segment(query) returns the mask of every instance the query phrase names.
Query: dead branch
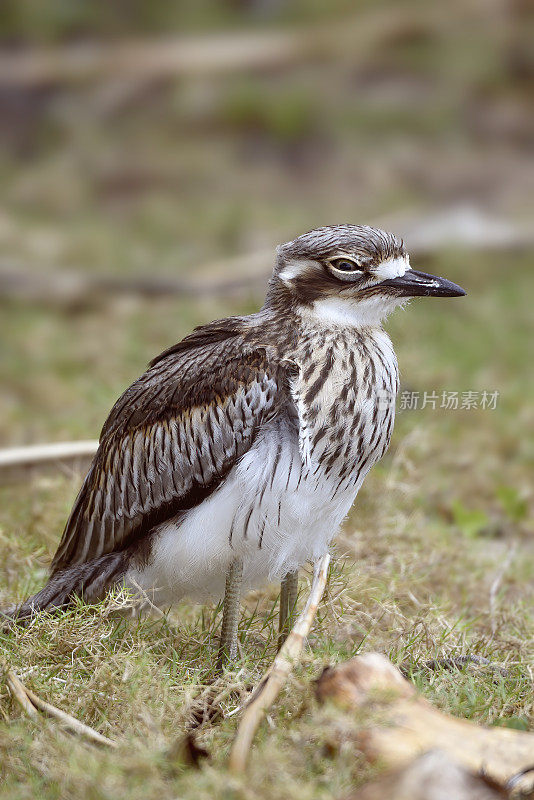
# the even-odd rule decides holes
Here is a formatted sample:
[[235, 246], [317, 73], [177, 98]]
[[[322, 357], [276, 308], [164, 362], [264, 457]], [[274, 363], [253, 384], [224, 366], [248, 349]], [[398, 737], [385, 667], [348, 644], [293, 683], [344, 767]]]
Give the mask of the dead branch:
[[230, 72], [245, 69], [250, 70], [277, 67], [300, 61], [309, 49], [309, 37], [306, 33], [281, 31], [265, 32], [250, 31], [246, 33], [209, 35], [198, 37], [168, 37], [142, 41], [87, 42], [52, 48], [34, 48], [0, 54], [0, 85], [8, 86], [29, 87], [114, 79], [144, 80]]
[[244, 771], [254, 736], [266, 710], [272, 705], [286, 681], [288, 676], [301, 653], [317, 612], [318, 606], [325, 590], [330, 559], [329, 554], [325, 554], [316, 565], [310, 594], [305, 606], [299, 615], [288, 637], [275, 658], [273, 663], [256, 688], [245, 710], [230, 752], [229, 767], [231, 771], [239, 773]]
[[[145, 83], [173, 78], [186, 78], [192, 76], [217, 75], [238, 71], [278, 69], [320, 58], [339, 59], [341, 53], [351, 52], [353, 60], [361, 62], [382, 43], [402, 34], [409, 27], [404, 14], [387, 9], [387, 14], [380, 10], [341, 23], [325, 24], [290, 30], [257, 30], [196, 36], [170, 36], [141, 40], [116, 40], [109, 42], [89, 41], [61, 46], [22, 48], [0, 53], [0, 86], [27, 88], [61, 85], [83, 82], [129, 81]], [[358, 46], [353, 45], [357, 36]], [[427, 26], [433, 27], [430, 19]]]
[[195, 271], [197, 278], [190, 280], [177, 276], [154, 275], [151, 269], [147, 267], [147, 274], [142, 276], [117, 276], [86, 273], [72, 268], [59, 271], [38, 269], [28, 264], [0, 262], [0, 296], [27, 301], [45, 302], [67, 306], [86, 306], [96, 299], [125, 296], [137, 296], [145, 298], [167, 297], [171, 295], [190, 297], [229, 297], [263, 287], [272, 268], [274, 248], [267, 251], [259, 251], [226, 259], [220, 259], [207, 265], [200, 265]]
[[[345, 710], [368, 710], [373, 712], [373, 721], [359, 731], [355, 746], [371, 761], [380, 760], [392, 768], [404, 767], [415, 758], [433, 749], [439, 749], [454, 761], [475, 773], [482, 773], [502, 786], [519, 773], [531, 767], [534, 760], [534, 734], [505, 728], [485, 728], [470, 721], [454, 718], [433, 708], [382, 654], [370, 653], [355, 658], [337, 667], [327, 668], [317, 682], [316, 695], [321, 702], [330, 700]], [[532, 778], [531, 774], [522, 779], [524, 785]]]
[[38, 716], [36, 708], [29, 700], [24, 687], [12, 671], [8, 670], [5, 675], [7, 685], [12, 695], [22, 707], [26, 714], [32, 718], [36, 718]]
[[19, 703], [25, 712], [34, 719], [38, 716], [37, 709], [61, 722], [67, 729], [96, 743], [105, 745], [114, 748], [118, 747], [116, 743], [70, 715], [43, 700], [25, 686], [9, 667], [5, 672], [6, 682], [12, 695]]

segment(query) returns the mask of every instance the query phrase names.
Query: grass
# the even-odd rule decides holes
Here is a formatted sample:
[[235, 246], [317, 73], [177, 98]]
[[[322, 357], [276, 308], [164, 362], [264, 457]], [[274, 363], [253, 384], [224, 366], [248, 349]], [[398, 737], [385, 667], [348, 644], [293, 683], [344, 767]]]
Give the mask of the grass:
[[[314, 704], [313, 681], [324, 666], [372, 649], [387, 653], [430, 701], [449, 713], [487, 724], [533, 730], [534, 586], [532, 473], [534, 377], [532, 370], [534, 259], [532, 253], [481, 255], [452, 251], [413, 266], [454, 279], [469, 291], [464, 300], [419, 300], [387, 323], [399, 357], [404, 392], [500, 391], [496, 410], [399, 409], [390, 453], [371, 472], [337, 540], [328, 590], [302, 661], [259, 732], [246, 781], [228, 776], [224, 766], [246, 693], [273, 659], [278, 588], [268, 586], [246, 597], [240, 631], [241, 650], [237, 667], [215, 683], [222, 715], [199, 726], [198, 741], [210, 754], [199, 771], [188, 765], [180, 746], [190, 719], [202, 716], [212, 676], [221, 609], [181, 603], [167, 618], [134, 620], [116, 612], [124, 596], [53, 617], [41, 616], [27, 629], [0, 634], [0, 654], [33, 691], [120, 742], [117, 752], [102, 751], [66, 734], [53, 721], [25, 719], [0, 680], [0, 797], [88, 800], [175, 797], [194, 800], [296, 797], [301, 800], [342, 796], [374, 773], [351, 748], [356, 721]], [[65, 269], [121, 275], [174, 274], [224, 256], [261, 249], [317, 225], [343, 221], [373, 221], [400, 211], [426, 212], [468, 200], [496, 215], [519, 220], [532, 217], [528, 100], [531, 95], [529, 20], [519, 7], [508, 17], [456, 4], [441, 23], [417, 0], [405, 9], [406, 30], [359, 62], [358, 19], [353, 19], [355, 45], [330, 64], [321, 61], [265, 74], [227, 74], [150, 86], [107, 112], [105, 87], [71, 84], [2, 98], [0, 245], [2, 263], [38, 271]], [[96, 437], [114, 400], [154, 355], [207, 319], [256, 309], [259, 297], [232, 302], [182, 300], [92, 299], [74, 306], [0, 300], [0, 432], [1, 446]], [[0, 606], [24, 598], [42, 585], [82, 475], [58, 471], [30, 474], [26, 483], [0, 486]], [[198, 30], [233, 25], [234, 10], [220, 17], [213, 4], [186, 4], [185, 11], [135, 11], [127, 22], [111, 13], [97, 21], [86, 3], [36, 14], [10, 2], [3, 33], [12, 40], [50, 41], [98, 32]], [[472, 666], [460, 671], [424, 668], [428, 660], [471, 653], [505, 666], [507, 673]], [[295, 4], [290, 18], [320, 18], [319, 4]], [[303, 575], [300, 602], [308, 589]]]
[[[247, 780], [232, 778], [224, 771], [227, 753], [247, 691], [274, 657], [277, 587], [268, 587], [247, 597], [240, 630], [241, 653], [235, 669], [216, 681], [222, 716], [199, 726], [198, 741], [211, 754], [199, 771], [185, 763], [179, 743], [193, 715], [198, 718], [211, 681], [221, 609], [181, 604], [167, 618], [132, 620], [115, 612], [125, 598], [113, 598], [89, 609], [81, 606], [56, 617], [40, 616], [29, 629], [1, 635], [0, 652], [33, 691], [120, 742], [117, 752], [103, 752], [65, 734], [52, 722], [25, 719], [2, 685], [0, 689], [0, 796], [57, 798], [160, 797], [331, 797], [368, 778], [372, 770], [355, 758], [349, 744], [355, 722], [314, 704], [312, 682], [324, 666], [372, 649], [384, 652], [407, 673], [427, 699], [449, 713], [491, 725], [533, 729], [532, 664], [534, 653], [531, 468], [532, 450], [527, 436], [533, 383], [522, 367], [528, 360], [532, 263], [524, 256], [513, 257], [504, 272], [500, 258], [461, 258], [450, 254], [432, 268], [465, 284], [470, 295], [463, 301], [419, 301], [390, 321], [407, 391], [498, 389], [501, 393], [496, 410], [400, 410], [390, 454], [371, 473], [338, 539], [328, 592], [302, 662], [260, 731]], [[106, 304], [74, 312], [23, 306], [4, 306], [0, 324], [13, 345], [2, 364], [3, 380], [17, 400], [5, 408], [1, 424], [8, 440], [94, 437], [114, 398], [141, 370], [149, 357], [204, 319], [252, 307], [252, 301], [235, 308], [170, 300], [144, 304]], [[80, 480], [79, 474], [35, 474], [26, 485], [9, 485], [0, 490], [1, 523], [0, 602], [18, 600], [40, 586]], [[424, 668], [426, 660], [467, 653], [481, 655], [507, 668], [507, 675], [474, 665], [461, 671]], [[308, 576], [301, 577], [301, 595], [305, 593]]]

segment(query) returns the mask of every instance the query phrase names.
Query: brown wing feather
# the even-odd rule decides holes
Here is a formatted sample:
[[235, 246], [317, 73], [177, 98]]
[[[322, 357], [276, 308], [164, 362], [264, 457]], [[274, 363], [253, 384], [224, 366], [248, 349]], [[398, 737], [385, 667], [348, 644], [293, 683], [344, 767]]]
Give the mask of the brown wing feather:
[[151, 367], [118, 399], [103, 428], [99, 448], [74, 505], [52, 565], [52, 572], [123, 548], [133, 541], [146, 535], [156, 524], [200, 502], [213, 491], [239, 458], [249, 449], [259, 427], [280, 407], [290, 401], [285, 370], [264, 346], [256, 347], [246, 343], [233, 320], [226, 320], [198, 329], [189, 337], [153, 361]]

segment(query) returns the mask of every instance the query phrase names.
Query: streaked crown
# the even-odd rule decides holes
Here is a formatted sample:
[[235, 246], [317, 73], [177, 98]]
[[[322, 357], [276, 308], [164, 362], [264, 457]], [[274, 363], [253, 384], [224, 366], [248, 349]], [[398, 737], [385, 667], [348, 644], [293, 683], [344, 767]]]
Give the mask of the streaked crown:
[[341, 253], [352, 256], [358, 264], [364, 267], [376, 266], [387, 259], [407, 256], [403, 241], [391, 233], [365, 225], [345, 225], [327, 226], [315, 229], [303, 234], [288, 242], [279, 246], [278, 251], [279, 258], [286, 262], [296, 259], [300, 260], [305, 259], [326, 261], [337, 256]]

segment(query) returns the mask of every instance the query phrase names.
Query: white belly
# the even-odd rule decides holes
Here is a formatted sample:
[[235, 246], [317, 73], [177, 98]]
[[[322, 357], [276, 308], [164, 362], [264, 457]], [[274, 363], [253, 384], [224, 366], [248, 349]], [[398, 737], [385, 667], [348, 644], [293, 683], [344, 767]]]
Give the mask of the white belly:
[[245, 588], [251, 588], [281, 577], [286, 573], [323, 554], [353, 502], [364, 476], [349, 480], [340, 486], [336, 476], [325, 478], [311, 467], [304, 468], [296, 437], [289, 429], [277, 427], [263, 433], [252, 448], [231, 471], [216, 492], [198, 506], [161, 526], [153, 539], [152, 555], [145, 567], [131, 568], [126, 577], [127, 585], [143, 589], [157, 605], [167, 605], [185, 596], [200, 600], [220, 598], [224, 591], [225, 577], [230, 562], [237, 556], [243, 557]]

